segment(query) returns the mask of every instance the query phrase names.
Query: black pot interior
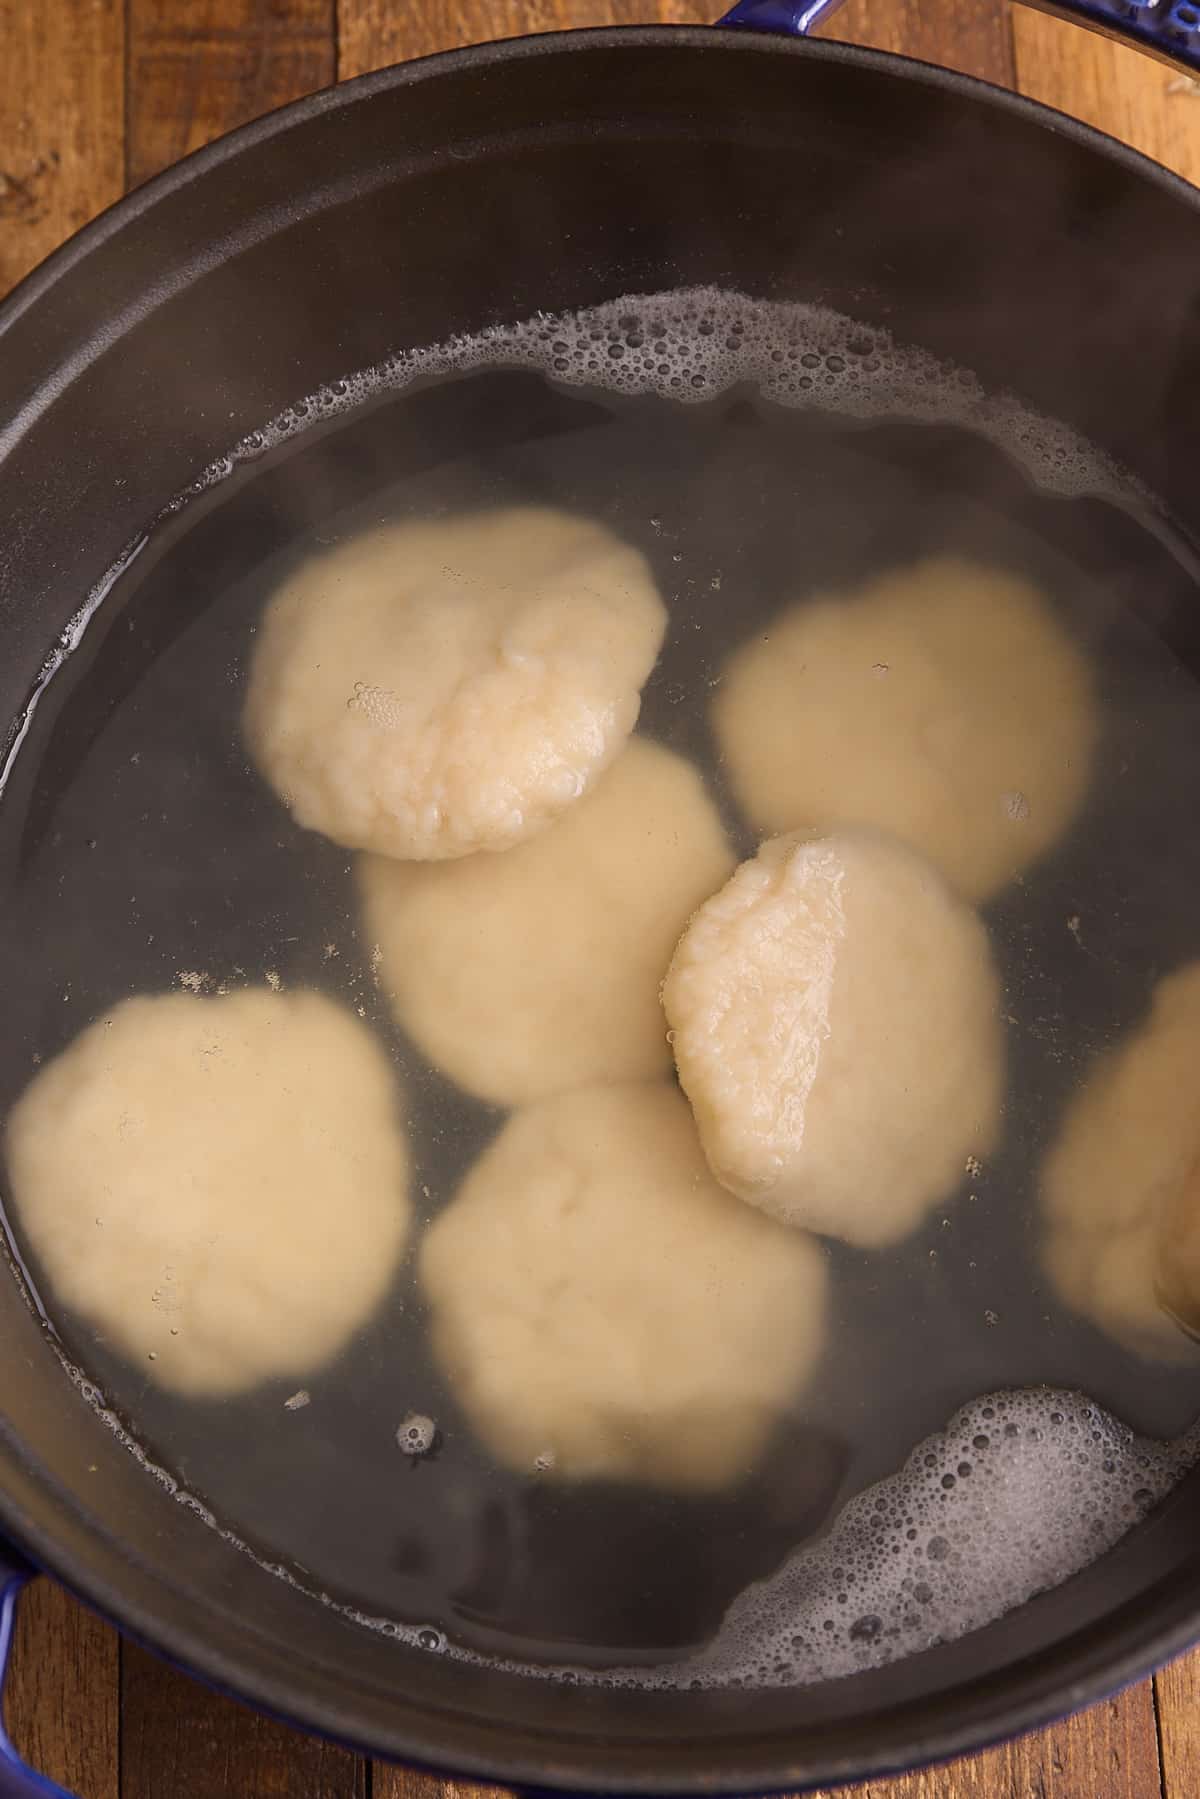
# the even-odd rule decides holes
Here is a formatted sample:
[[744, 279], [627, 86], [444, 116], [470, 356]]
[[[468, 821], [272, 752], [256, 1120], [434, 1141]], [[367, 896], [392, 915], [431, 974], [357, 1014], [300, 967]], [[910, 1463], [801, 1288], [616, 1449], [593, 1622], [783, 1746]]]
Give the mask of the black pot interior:
[[[130, 539], [210, 461], [303, 394], [405, 346], [636, 292], [712, 283], [768, 298], [819, 301], [968, 368], [1103, 447], [1162, 497], [1178, 529], [1200, 542], [1200, 203], [1190, 190], [1098, 140], [964, 82], [859, 53], [711, 32], [579, 34], [455, 56], [365, 80], [251, 128], [159, 180], [82, 237], [14, 297], [2, 318], [0, 377], [5, 514], [0, 531], [0, 715], [16, 720], [44, 661], [86, 593]], [[876, 1672], [812, 1689], [670, 1695], [554, 1687], [418, 1653], [356, 1626], [259, 1568], [150, 1479], [74, 1391], [14, 1284], [0, 1311], [3, 1510], [13, 1534], [133, 1631], [215, 1680], [279, 1712], [376, 1750], [534, 1785], [664, 1790], [796, 1787], [944, 1755], [1082, 1703], [1184, 1642], [1200, 1616], [1195, 1477], [1094, 1568], [974, 1636]]]

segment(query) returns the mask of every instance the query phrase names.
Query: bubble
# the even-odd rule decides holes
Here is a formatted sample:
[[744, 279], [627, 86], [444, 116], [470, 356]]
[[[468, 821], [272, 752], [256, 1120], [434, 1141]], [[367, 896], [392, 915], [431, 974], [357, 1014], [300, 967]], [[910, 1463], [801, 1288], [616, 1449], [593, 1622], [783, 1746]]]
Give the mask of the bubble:
[[403, 1420], [396, 1433], [397, 1445], [406, 1456], [423, 1457], [434, 1448], [437, 1436], [437, 1428], [434, 1420], [429, 1416], [411, 1411]]
[[[879, 1666], [980, 1627], [1066, 1579], [1105, 1551], [1200, 1458], [1200, 1427], [1171, 1445], [1140, 1439], [1085, 1398], [1061, 1391], [1038, 1389], [984, 1397], [957, 1414], [944, 1431], [917, 1447], [900, 1472], [849, 1501], [823, 1539], [796, 1552], [779, 1571], [735, 1600], [712, 1644], [676, 1667], [621, 1671], [646, 1686], [806, 1685]], [[988, 1456], [972, 1462], [961, 1453], [968, 1443]], [[839, 1629], [835, 1621], [839, 1609], [849, 1622]]]
[[202, 492], [227, 476], [238, 462], [255, 458], [297, 433], [315, 416], [327, 418], [431, 375], [458, 375], [486, 367], [532, 368], [566, 385], [592, 381], [619, 393], [705, 400], [746, 382], [770, 400], [790, 406], [821, 406], [859, 419], [897, 416], [969, 426], [1019, 461], [1036, 484], [1056, 494], [1090, 494], [1144, 510], [1149, 497], [1135, 481], [1063, 423], [1033, 415], [1011, 396], [985, 394], [974, 375], [820, 306], [760, 300], [725, 290], [704, 288], [629, 297], [572, 313], [546, 315], [394, 354], [375, 366], [343, 375], [242, 439], [230, 453], [213, 461], [188, 491]]
[[862, 1642], [874, 1642], [882, 1632], [883, 1620], [875, 1614], [868, 1614], [859, 1618], [851, 1625], [849, 1633], [851, 1640]]

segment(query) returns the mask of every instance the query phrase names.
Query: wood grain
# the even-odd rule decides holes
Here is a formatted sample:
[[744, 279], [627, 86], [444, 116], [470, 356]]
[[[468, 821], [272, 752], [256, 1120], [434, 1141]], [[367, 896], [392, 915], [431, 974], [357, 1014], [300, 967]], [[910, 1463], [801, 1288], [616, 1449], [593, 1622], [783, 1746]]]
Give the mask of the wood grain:
[[115, 1631], [50, 1582], [42, 1581], [31, 1587], [21, 1599], [13, 1658], [13, 1669], [5, 1696], [5, 1714], [14, 1743], [32, 1766], [85, 1799], [119, 1799], [119, 1640]]
[[1196, 1651], [1175, 1661], [1157, 1675], [1154, 1682], [1157, 1706], [1164, 1799], [1195, 1799], [1200, 1793], [1200, 1651]]
[[1013, 76], [1013, 49], [1007, 6], [980, 0], [878, 0], [848, 0], [821, 29], [820, 35], [924, 60], [997, 83], [1011, 85]]
[[1020, 5], [1013, 8], [1016, 79], [1021, 92], [1111, 133], [1194, 182], [1200, 182], [1200, 85], [1133, 49]]
[[721, 5], [706, 5], [703, 0], [410, 0], [404, 5], [392, 0], [338, 0], [338, 74], [342, 79], [405, 60], [466, 45], [533, 32], [637, 23], [707, 24], [720, 14]]
[[126, 161], [127, 184], [132, 187], [225, 131], [335, 79], [335, 0], [173, 0], [129, 0], [129, 98]]
[[7, 290], [77, 228], [121, 196], [123, 180], [124, 14], [122, 0], [64, 0], [0, 0], [0, 294]]
[[466, 1782], [444, 1781], [412, 1770], [375, 1763], [373, 1773], [372, 1799], [506, 1799], [510, 1789], [482, 1786]]
[[125, 1643], [122, 1650], [120, 1799], [307, 1799], [367, 1799], [367, 1765], [344, 1750], [309, 1737], [214, 1694], [134, 1646]]

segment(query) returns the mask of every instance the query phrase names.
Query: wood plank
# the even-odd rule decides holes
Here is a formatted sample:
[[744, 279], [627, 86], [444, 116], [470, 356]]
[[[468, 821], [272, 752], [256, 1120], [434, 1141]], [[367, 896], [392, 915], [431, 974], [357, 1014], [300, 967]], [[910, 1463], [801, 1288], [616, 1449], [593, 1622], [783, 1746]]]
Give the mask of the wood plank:
[[333, 81], [335, 68], [335, 0], [187, 0], [129, 0], [129, 123], [126, 179], [131, 187], [219, 135], [279, 105]]
[[1017, 80], [1020, 91], [1105, 130], [1195, 182], [1200, 182], [1200, 84], [1133, 49], [1021, 5], [1012, 9]]
[[348, 1752], [298, 1732], [215, 1694], [127, 1642], [122, 1647], [121, 1692], [121, 1766], [120, 1799], [257, 1799], [367, 1799], [367, 1765]]
[[506, 1799], [510, 1789], [477, 1785], [465, 1782], [445, 1781], [408, 1769], [376, 1763], [373, 1770], [372, 1799]]
[[1178, 1659], [1157, 1675], [1154, 1682], [1159, 1726], [1164, 1799], [1195, 1799], [1200, 1792], [1200, 1649]]
[[123, 175], [124, 15], [122, 0], [75, 0], [72, 4], [0, 0], [0, 269], [1, 295], [77, 228], [121, 195]]
[[340, 0], [338, 15], [338, 74], [342, 79], [397, 62], [465, 45], [535, 32], [636, 23], [710, 24], [723, 10], [720, 0], [709, 6], [702, 0], [409, 0], [403, 5], [391, 0]]
[[820, 35], [905, 55], [1005, 85], [1011, 85], [1014, 71], [1013, 48], [1007, 8], [996, 0], [884, 0], [847, 0], [821, 29]]
[[6, 1721], [14, 1743], [30, 1766], [84, 1799], [119, 1799], [119, 1745], [118, 1676], [120, 1645], [116, 1632], [49, 1580], [35, 1582], [22, 1597], [13, 1650], [12, 1669], [5, 1696]]

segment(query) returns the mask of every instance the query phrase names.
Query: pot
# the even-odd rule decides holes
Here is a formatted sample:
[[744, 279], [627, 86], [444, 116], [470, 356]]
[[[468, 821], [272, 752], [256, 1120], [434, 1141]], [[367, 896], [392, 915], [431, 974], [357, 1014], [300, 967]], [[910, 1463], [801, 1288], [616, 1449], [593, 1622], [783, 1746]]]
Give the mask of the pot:
[[[190, 157], [91, 224], [27, 280], [0, 309], [0, 450], [7, 506], [0, 530], [0, 708], [15, 747], [42, 672], [72, 644], [79, 599], [196, 473], [297, 398], [395, 351], [525, 316], [685, 285], [733, 285], [756, 296], [821, 302], [951, 361], [1073, 427], [1161, 495], [1179, 531], [1200, 541], [1200, 194], [1135, 154], [1030, 102], [939, 70], [799, 36], [826, 6], [742, 0], [723, 31], [657, 28], [579, 32], [484, 46], [373, 74], [285, 108]], [[438, 1656], [371, 1634], [250, 1561], [143, 1471], [67, 1380], [42, 1323], [7, 1274], [0, 1276], [0, 1526], [13, 1547], [1, 1564], [0, 1665], [19, 1585], [34, 1565], [48, 1569], [133, 1636], [246, 1702], [373, 1754], [529, 1788], [648, 1793], [750, 1792], [834, 1785], [967, 1752], [1093, 1701], [1166, 1659], [1200, 1635], [1199, 1475], [1193, 1475], [1111, 1552], [1068, 1583], [955, 1643], [818, 1688], [690, 1694], [551, 1686]], [[1085, 3], [1073, 10], [1200, 67], [1200, 15], [1185, 5]], [[0, 1742], [0, 1794], [54, 1793]]]

